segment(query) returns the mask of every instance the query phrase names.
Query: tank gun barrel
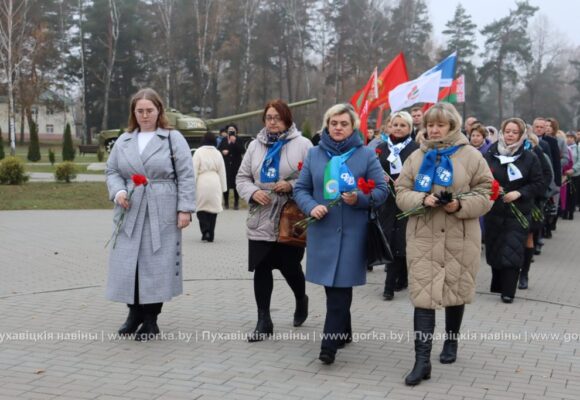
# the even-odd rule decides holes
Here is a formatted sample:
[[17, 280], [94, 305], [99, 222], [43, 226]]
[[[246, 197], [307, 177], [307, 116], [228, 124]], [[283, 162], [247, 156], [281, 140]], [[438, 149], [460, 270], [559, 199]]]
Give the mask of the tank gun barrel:
[[[213, 126], [237, 120], [246, 119], [255, 116], [261, 115], [264, 111], [262, 109], [253, 111], [225, 117], [205, 120], [208, 127], [213, 127]], [[316, 98], [313, 98], [288, 104], [290, 108], [304, 106], [318, 102]]]

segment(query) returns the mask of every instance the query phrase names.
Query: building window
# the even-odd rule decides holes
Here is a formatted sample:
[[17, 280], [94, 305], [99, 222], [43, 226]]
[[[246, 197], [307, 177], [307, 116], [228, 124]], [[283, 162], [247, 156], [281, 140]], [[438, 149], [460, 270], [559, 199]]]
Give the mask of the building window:
[[50, 134], [54, 133], [54, 125], [51, 124], [47, 124], [46, 127], [46, 132]]
[[54, 115], [54, 109], [51, 107], [47, 107], [46, 112], [47, 115]]
[[38, 114], [38, 108], [36, 107], [32, 107], [31, 110], [31, 114], [36, 117]]

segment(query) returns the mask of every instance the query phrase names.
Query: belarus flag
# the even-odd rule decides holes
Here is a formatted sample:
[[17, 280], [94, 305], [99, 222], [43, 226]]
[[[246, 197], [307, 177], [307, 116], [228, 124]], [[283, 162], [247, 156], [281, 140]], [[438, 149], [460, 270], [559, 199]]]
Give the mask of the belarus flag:
[[441, 83], [441, 71], [437, 71], [425, 76], [421, 76], [415, 80], [404, 83], [389, 92], [389, 103], [391, 107], [391, 112], [396, 112], [415, 104], [424, 102], [429, 103], [433, 103], [437, 102]]

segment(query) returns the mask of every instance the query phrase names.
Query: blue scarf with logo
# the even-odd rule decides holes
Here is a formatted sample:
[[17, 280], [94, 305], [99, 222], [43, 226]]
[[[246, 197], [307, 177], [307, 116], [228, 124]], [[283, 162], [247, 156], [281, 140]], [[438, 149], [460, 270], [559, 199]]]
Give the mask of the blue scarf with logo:
[[455, 153], [461, 146], [454, 146], [444, 149], [434, 149], [427, 152], [426, 153], [418, 173], [415, 179], [414, 190], [420, 192], [430, 192], [433, 184], [434, 184], [446, 187], [451, 186], [453, 182], [453, 166], [449, 157]]
[[283, 139], [277, 141], [271, 145], [268, 149], [267, 153], [262, 164], [260, 175], [260, 181], [263, 183], [271, 183], [279, 181], [279, 167], [282, 147], [290, 140], [286, 139]]

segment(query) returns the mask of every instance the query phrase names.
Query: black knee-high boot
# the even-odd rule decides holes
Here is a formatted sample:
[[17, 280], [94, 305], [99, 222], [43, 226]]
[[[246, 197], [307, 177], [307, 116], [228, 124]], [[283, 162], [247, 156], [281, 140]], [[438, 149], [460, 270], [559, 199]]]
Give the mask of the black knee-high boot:
[[445, 307], [445, 328], [447, 335], [440, 357], [440, 363], [447, 364], [453, 363], [456, 361], [458, 345], [458, 339], [465, 306], [463, 305], [456, 306]]
[[528, 288], [529, 275], [528, 275], [530, 267], [534, 252], [534, 248], [525, 248], [524, 253], [524, 262], [521, 269], [519, 278], [519, 282], [518, 289], [524, 290]]
[[430, 357], [432, 346], [432, 342], [435, 325], [435, 310], [429, 309], [415, 308], [414, 313], [415, 353], [415, 363], [412, 371], [405, 379], [405, 385], [414, 386], [418, 384], [423, 380], [431, 379], [431, 366]]
[[396, 262], [391, 262], [386, 265], [386, 271], [387, 269], [383, 295], [384, 299], [388, 301], [393, 300], [396, 282], [398, 266]]

